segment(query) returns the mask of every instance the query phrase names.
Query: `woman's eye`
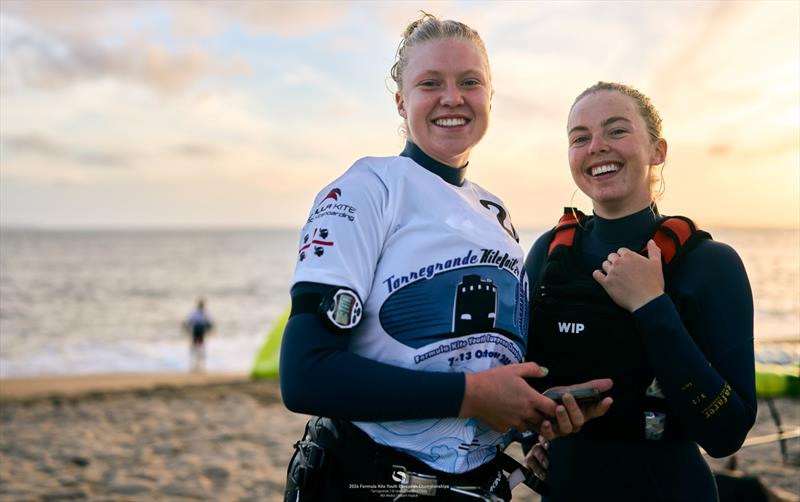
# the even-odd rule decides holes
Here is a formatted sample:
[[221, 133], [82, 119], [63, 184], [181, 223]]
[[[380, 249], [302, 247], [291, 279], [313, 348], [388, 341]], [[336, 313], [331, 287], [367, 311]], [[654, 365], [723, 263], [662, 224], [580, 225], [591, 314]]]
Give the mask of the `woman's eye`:
[[571, 145], [580, 144], [585, 142], [589, 139], [588, 138], [587, 136], [577, 136], [570, 139], [570, 143]]
[[471, 78], [463, 81], [462, 85], [466, 87], [473, 87], [481, 85], [481, 81], [477, 79]]
[[438, 86], [438, 82], [434, 80], [424, 80], [419, 83], [418, 86], [423, 87], [434, 87]]
[[618, 136], [627, 132], [627, 130], [622, 128], [615, 128], [610, 131], [610, 134], [613, 136]]

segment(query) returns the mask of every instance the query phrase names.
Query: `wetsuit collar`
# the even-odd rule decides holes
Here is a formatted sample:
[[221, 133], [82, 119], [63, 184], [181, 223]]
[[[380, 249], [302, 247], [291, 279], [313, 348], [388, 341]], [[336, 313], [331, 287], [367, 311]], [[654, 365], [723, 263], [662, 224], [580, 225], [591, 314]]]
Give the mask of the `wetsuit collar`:
[[640, 211], [624, 217], [615, 219], [606, 219], [595, 214], [593, 219], [594, 225], [593, 235], [599, 240], [610, 243], [642, 239], [652, 233], [658, 221], [660, 221], [661, 217], [655, 204], [654, 203]]
[[399, 155], [410, 158], [424, 168], [442, 178], [446, 182], [456, 186], [462, 186], [465, 180], [468, 163], [459, 168], [454, 168], [438, 161], [430, 157], [411, 141], [407, 141], [404, 149]]

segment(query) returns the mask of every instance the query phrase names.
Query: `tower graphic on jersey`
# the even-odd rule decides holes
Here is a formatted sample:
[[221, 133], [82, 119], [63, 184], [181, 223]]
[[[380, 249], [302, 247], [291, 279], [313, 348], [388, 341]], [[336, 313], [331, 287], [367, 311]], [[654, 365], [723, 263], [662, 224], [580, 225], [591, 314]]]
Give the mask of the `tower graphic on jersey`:
[[527, 334], [524, 322], [527, 318], [527, 290], [523, 288], [518, 277], [507, 270], [492, 266], [474, 266], [445, 271], [428, 278], [419, 279], [404, 285], [399, 283], [380, 307], [379, 322], [386, 334], [408, 347], [417, 348], [451, 339], [481, 333], [491, 333], [501, 335], [517, 343], [521, 349], [525, 347]]
[[454, 305], [453, 324], [453, 333], [459, 335], [492, 331], [495, 327], [497, 308], [497, 288], [491, 279], [481, 280], [480, 275], [467, 275], [462, 278], [462, 282], [457, 285]]

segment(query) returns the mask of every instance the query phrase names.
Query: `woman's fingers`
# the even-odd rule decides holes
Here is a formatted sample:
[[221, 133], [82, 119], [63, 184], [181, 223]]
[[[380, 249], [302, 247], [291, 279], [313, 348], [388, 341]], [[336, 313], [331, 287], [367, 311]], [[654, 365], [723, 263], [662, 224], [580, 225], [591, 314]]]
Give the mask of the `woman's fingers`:
[[540, 444], [535, 444], [525, 457], [524, 462], [525, 466], [533, 472], [539, 479], [546, 479], [546, 471], [549, 467], [549, 459], [545, 448]]
[[[571, 429], [570, 432], [573, 433], [580, 431], [586, 420], [583, 411], [571, 394], [568, 393], [563, 396], [562, 400], [564, 404], [566, 419], [569, 423]], [[559, 417], [559, 427], [563, 432], [562, 423], [562, 417]]]
[[539, 429], [539, 434], [549, 441], [550, 441], [558, 437], [557, 432], [550, 419], [546, 419], [541, 422]]

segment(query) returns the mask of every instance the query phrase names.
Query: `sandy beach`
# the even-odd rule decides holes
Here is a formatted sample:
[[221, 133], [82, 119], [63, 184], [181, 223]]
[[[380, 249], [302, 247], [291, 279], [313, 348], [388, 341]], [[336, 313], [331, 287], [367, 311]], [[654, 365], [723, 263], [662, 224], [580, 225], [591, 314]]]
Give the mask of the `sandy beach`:
[[[111, 375], [84, 377], [0, 380], [0, 497], [4, 502], [80, 500], [101, 501], [182, 501], [197, 500], [220, 501], [282, 501], [286, 464], [307, 417], [288, 412], [281, 404], [278, 383], [269, 381], [251, 382], [242, 375], [159, 374], [155, 375]], [[784, 465], [777, 442], [743, 448], [737, 455], [739, 470], [759, 477], [766, 486], [780, 489], [786, 501], [800, 493], [800, 439], [787, 441], [789, 462]], [[800, 427], [800, 401], [780, 398], [776, 402], [786, 428]], [[767, 435], [776, 432], [766, 404], [760, 403], [758, 422], [750, 437]], [[514, 500], [535, 501], [540, 499], [524, 487], [517, 487]], [[711, 460], [712, 467], [723, 468], [728, 460]], [[516, 445], [511, 447], [511, 454], [520, 454]]]

